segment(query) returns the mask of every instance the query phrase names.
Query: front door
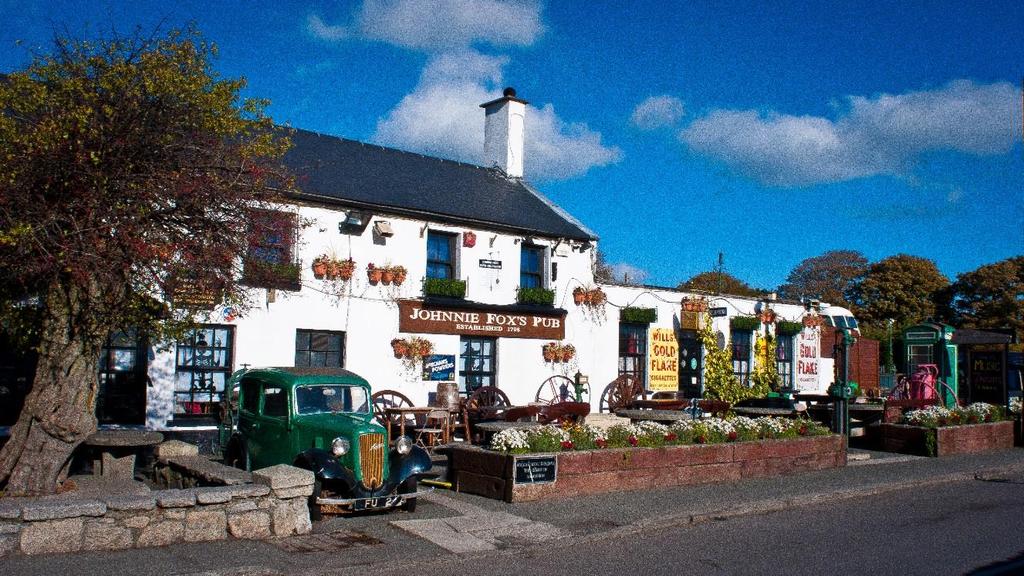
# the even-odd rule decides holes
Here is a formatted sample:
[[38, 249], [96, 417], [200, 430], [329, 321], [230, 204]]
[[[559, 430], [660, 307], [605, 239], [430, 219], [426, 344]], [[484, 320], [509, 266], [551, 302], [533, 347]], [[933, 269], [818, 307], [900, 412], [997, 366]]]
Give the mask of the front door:
[[693, 398], [701, 396], [702, 380], [702, 360], [701, 355], [702, 347], [696, 332], [691, 330], [681, 330], [679, 336], [679, 389], [687, 397]]

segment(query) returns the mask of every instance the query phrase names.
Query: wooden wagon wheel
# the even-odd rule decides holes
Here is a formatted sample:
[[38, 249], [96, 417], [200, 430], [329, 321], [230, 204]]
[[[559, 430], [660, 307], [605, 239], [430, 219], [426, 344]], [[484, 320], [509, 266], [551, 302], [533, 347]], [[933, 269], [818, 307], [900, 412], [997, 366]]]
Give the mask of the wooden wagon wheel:
[[[382, 390], [372, 394], [371, 399], [373, 412], [377, 421], [388, 430], [390, 435], [392, 428], [400, 425], [402, 416], [398, 415], [389, 415], [384, 411], [388, 408], [407, 407], [413, 407], [411, 400], [399, 392], [392, 390]], [[406, 426], [415, 426], [415, 420], [411, 415], [407, 417]]]
[[616, 410], [627, 407], [636, 398], [646, 399], [646, 392], [638, 379], [634, 376], [630, 374], [622, 374], [610, 383], [604, 390], [601, 397], [599, 407], [599, 412], [609, 412], [614, 413]]
[[565, 376], [559, 375], [554, 375], [544, 381], [537, 390], [535, 397], [536, 402], [550, 405], [562, 402], [571, 401], [575, 401], [575, 392], [573, 380]]
[[511, 403], [505, 393], [497, 387], [489, 386], [484, 386], [475, 390], [469, 397], [466, 404], [467, 410], [474, 412], [488, 408], [503, 408], [510, 407]]

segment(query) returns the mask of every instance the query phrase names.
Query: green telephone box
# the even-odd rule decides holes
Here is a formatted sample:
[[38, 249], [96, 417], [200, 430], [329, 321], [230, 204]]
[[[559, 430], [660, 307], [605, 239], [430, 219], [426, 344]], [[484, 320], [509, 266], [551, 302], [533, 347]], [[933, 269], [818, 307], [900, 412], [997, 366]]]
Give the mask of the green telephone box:
[[905, 373], [910, 376], [920, 364], [935, 364], [938, 369], [938, 379], [942, 384], [936, 382], [936, 387], [945, 406], [955, 406], [958, 392], [957, 361], [957, 346], [951, 342], [955, 328], [944, 324], [927, 322], [905, 328], [903, 332], [906, 362]]

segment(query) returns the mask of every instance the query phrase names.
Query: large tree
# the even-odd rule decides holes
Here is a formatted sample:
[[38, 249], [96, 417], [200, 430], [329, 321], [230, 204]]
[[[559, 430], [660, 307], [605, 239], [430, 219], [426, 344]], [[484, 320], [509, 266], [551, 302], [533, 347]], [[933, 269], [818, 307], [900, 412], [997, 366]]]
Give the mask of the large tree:
[[837, 305], [848, 305], [850, 291], [857, 279], [864, 274], [868, 266], [868, 261], [860, 252], [851, 250], [835, 250], [802, 261], [790, 272], [785, 283], [779, 289], [780, 297], [792, 299], [811, 298]]
[[1024, 256], [1016, 256], [998, 262], [982, 266], [973, 271], [958, 275], [957, 279], [950, 288], [953, 319], [959, 326], [979, 329], [1008, 327], [1014, 329], [1020, 337], [1024, 337]]
[[9, 74], [0, 83], [0, 263], [5, 271], [0, 284], [0, 322], [9, 335], [38, 351], [37, 371], [21, 414], [0, 454], [0, 483], [8, 495], [51, 493], [65, 480], [72, 450], [95, 430], [98, 357], [104, 341], [117, 330], [136, 328], [158, 337], [164, 329], [180, 328], [193, 315], [184, 293], [214, 293], [236, 305], [244, 305], [244, 291], [236, 283], [240, 258], [247, 250], [253, 222], [268, 222], [258, 218], [288, 182], [277, 161], [289, 145], [263, 112], [266, 102], [239, 98], [244, 81], [220, 79], [210, 66], [213, 49], [193, 29], [160, 35], [108, 38], [93, 42], [57, 39], [52, 55], [37, 56], [24, 70]]
[[932, 260], [905, 254], [899, 254], [884, 259], [871, 265], [851, 292], [856, 313], [861, 322], [877, 328], [884, 327], [891, 318], [897, 327], [903, 327], [937, 317], [937, 311], [942, 309], [941, 297], [949, 283], [948, 279], [939, 271]]
[[676, 289], [685, 291], [692, 290], [718, 294], [725, 294], [741, 296], [757, 297], [762, 296], [765, 292], [752, 287], [738, 278], [726, 272], [714, 271], [700, 273], [679, 284]]

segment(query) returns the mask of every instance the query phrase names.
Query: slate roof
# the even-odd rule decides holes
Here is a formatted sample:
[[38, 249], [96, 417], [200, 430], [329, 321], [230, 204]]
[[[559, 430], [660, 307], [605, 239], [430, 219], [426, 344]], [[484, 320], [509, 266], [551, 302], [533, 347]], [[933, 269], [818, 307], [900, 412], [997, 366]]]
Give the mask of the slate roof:
[[291, 136], [293, 146], [284, 159], [286, 165], [296, 174], [300, 197], [321, 202], [336, 202], [347, 206], [375, 208], [380, 212], [417, 217], [435, 221], [448, 221], [471, 224], [488, 224], [495, 228], [546, 237], [596, 241], [596, 235], [523, 181], [506, 177], [501, 171], [295, 129]]

